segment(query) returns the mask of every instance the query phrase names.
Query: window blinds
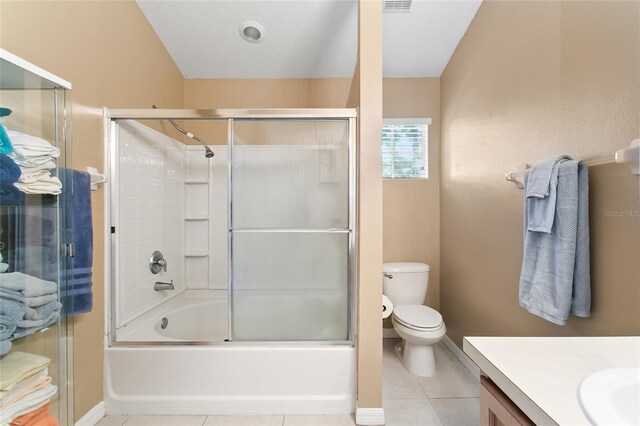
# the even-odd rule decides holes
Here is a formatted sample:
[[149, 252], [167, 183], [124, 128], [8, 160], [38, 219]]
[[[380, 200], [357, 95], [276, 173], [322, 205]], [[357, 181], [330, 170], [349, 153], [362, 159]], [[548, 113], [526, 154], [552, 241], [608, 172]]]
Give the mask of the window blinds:
[[382, 176], [386, 179], [413, 179], [428, 178], [428, 126], [431, 120], [425, 119], [384, 120], [382, 132]]

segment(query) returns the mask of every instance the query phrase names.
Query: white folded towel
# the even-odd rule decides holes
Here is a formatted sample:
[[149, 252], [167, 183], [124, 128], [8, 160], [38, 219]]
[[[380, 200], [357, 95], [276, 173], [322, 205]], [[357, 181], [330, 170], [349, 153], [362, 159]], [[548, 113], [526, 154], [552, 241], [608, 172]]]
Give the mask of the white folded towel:
[[14, 151], [9, 156], [16, 164], [22, 168], [40, 167], [47, 164], [55, 158], [50, 155], [44, 155], [28, 157], [21, 156]]
[[62, 184], [58, 178], [51, 175], [50, 170], [56, 167], [55, 159], [59, 157], [60, 153], [59, 149], [53, 146], [47, 141], [43, 139], [8, 129], [7, 133], [14, 147], [14, 151], [8, 155], [21, 168], [21, 175], [18, 182], [14, 183], [14, 186], [26, 194], [51, 194], [56, 195], [61, 193]]
[[9, 354], [3, 358], [0, 364], [0, 391], [9, 391], [20, 385], [23, 381], [39, 373], [47, 368], [51, 359], [37, 355], [18, 351]]
[[57, 164], [50, 158], [52, 157], [47, 157], [49, 160], [41, 164], [25, 165], [21, 167], [22, 174], [31, 173], [36, 173], [42, 171], [49, 171], [55, 168]]
[[11, 130], [8, 130], [7, 133], [14, 147], [14, 151], [18, 153], [20, 156], [27, 157], [35, 157], [44, 155], [48, 155], [54, 158], [58, 158], [60, 154], [59, 149], [53, 146], [47, 141], [41, 138]]
[[42, 373], [24, 381], [19, 386], [8, 392], [0, 399], [0, 411], [1, 411], [22, 399], [22, 398], [31, 393], [44, 388], [52, 382], [52, 378], [48, 374], [44, 374], [48, 370], [42, 371]]
[[53, 396], [57, 393], [57, 387], [50, 384], [43, 388], [31, 393], [14, 403], [0, 411], [0, 424], [4, 424], [9, 423], [19, 416], [32, 412], [48, 403]]
[[18, 182], [14, 183], [14, 186], [24, 193], [29, 194], [50, 194], [57, 195], [61, 193], [62, 184], [58, 178], [53, 176], [44, 177], [37, 181], [30, 183], [22, 183]]
[[49, 169], [38, 170], [40, 171], [28, 172], [23, 171], [20, 177], [18, 182], [26, 184], [34, 183], [40, 181], [51, 181], [51, 174]]

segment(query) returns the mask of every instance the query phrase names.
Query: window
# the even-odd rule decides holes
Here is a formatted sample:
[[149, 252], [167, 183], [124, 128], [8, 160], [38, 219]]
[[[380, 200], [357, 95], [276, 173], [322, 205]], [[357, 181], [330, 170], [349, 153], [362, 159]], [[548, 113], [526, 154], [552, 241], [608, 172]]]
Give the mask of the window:
[[387, 119], [383, 120], [382, 139], [382, 178], [387, 179], [428, 179], [428, 127], [431, 123], [431, 119], [408, 118], [406, 119]]

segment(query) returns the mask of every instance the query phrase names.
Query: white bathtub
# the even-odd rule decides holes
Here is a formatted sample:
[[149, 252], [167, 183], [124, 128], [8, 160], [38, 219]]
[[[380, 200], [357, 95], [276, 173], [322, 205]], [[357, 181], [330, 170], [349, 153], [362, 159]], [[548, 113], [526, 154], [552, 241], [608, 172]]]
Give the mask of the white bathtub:
[[[105, 400], [107, 414], [344, 414], [353, 412], [355, 404], [356, 351], [351, 345], [260, 344], [224, 343], [227, 333], [226, 295], [203, 292], [187, 292], [150, 311], [118, 331], [118, 342], [159, 342], [150, 346], [125, 347], [121, 346], [105, 347]], [[201, 344], [180, 346], [180, 341], [201, 342]], [[161, 328], [161, 318], [167, 318], [168, 324], [165, 330]], [[170, 346], [160, 342], [173, 342]], [[212, 341], [220, 343], [205, 344]]]
[[[187, 290], [132, 321], [117, 331], [117, 341], [122, 342], [169, 342], [174, 341], [221, 342], [228, 338], [228, 311], [227, 292], [223, 290]], [[166, 328], [162, 330], [161, 323], [164, 317], [168, 320]]]

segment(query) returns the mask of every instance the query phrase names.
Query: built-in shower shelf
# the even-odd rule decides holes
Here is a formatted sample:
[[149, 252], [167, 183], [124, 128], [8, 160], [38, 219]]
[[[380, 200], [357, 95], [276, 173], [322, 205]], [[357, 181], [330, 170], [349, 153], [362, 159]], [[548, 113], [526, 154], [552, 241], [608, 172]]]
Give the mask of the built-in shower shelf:
[[204, 214], [200, 214], [202, 215], [189, 215], [184, 217], [185, 220], [190, 221], [209, 220], [209, 219], [208, 215]]
[[204, 257], [209, 256], [209, 252], [207, 251], [186, 251], [185, 253], [185, 257]]
[[187, 184], [207, 184], [209, 183], [208, 180], [196, 179], [185, 179], [184, 183]]

